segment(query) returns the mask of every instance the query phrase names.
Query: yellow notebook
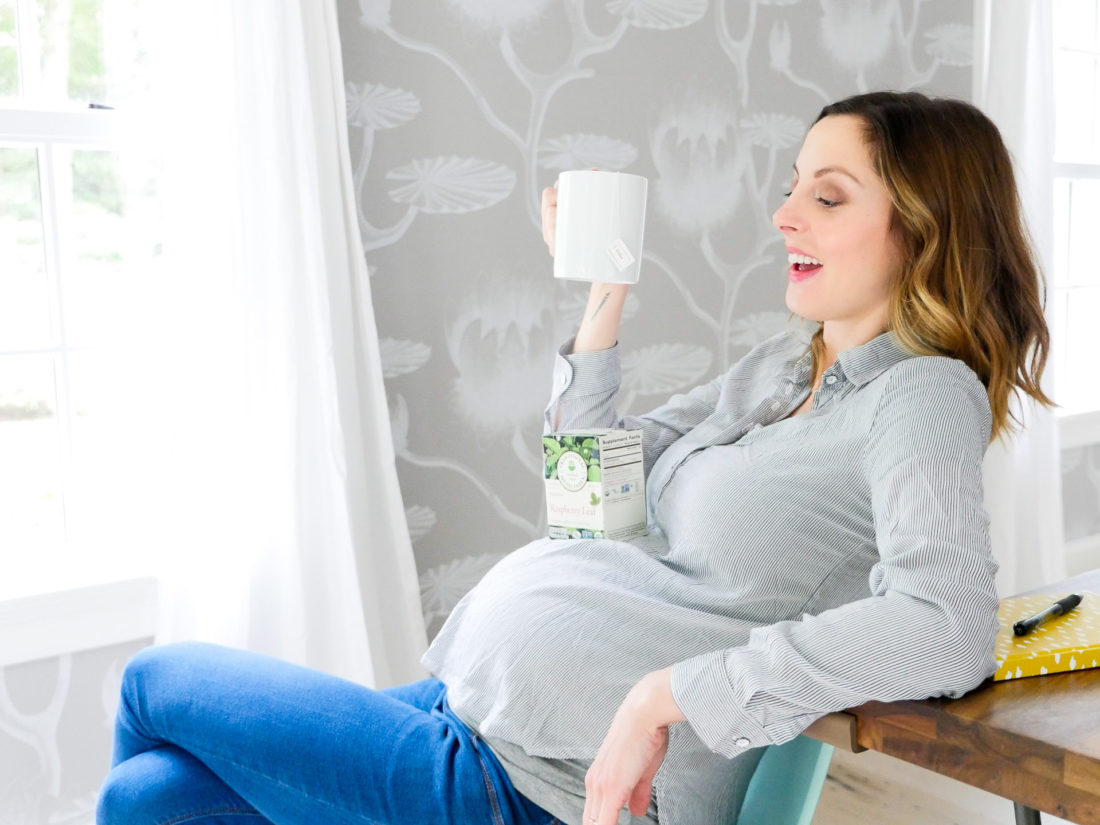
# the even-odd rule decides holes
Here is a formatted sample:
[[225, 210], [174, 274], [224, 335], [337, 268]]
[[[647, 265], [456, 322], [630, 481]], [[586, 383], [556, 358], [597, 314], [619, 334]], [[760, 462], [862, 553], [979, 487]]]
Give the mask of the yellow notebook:
[[998, 668], [992, 679], [997, 681], [1066, 671], [1100, 667], [1100, 594], [1081, 592], [1082, 602], [1067, 614], [1046, 621], [1024, 636], [1015, 636], [1013, 628], [1015, 622], [1040, 612], [1069, 593], [1058, 593], [1007, 598], [1001, 601], [998, 616], [1000, 627], [995, 646], [995, 656]]

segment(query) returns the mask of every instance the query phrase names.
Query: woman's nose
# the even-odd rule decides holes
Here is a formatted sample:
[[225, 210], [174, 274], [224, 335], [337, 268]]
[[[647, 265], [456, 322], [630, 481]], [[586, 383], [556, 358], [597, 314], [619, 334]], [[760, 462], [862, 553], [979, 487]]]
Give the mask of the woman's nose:
[[797, 230], [799, 226], [799, 221], [796, 208], [794, 206], [790, 197], [787, 197], [779, 207], [773, 214], [772, 218], [772, 222], [775, 227], [781, 231]]

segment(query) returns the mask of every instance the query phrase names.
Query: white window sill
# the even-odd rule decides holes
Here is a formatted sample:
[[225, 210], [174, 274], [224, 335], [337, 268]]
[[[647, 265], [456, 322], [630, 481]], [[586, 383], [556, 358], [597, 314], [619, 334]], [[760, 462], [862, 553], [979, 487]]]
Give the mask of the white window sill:
[[1100, 533], [1066, 542], [1066, 562], [1067, 574], [1071, 576], [1097, 569], [1100, 565]]
[[0, 592], [0, 667], [155, 636], [157, 619], [157, 580], [151, 576], [66, 586], [56, 580], [50, 589], [40, 588], [33, 594], [14, 596]]
[[1057, 415], [1061, 449], [1068, 449], [1086, 446], [1100, 443], [1100, 410], [1087, 412]]

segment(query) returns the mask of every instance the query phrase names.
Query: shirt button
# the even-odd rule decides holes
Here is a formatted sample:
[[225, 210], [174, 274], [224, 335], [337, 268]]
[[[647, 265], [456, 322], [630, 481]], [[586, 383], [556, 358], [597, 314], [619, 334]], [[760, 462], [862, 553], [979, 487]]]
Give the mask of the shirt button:
[[744, 737], [740, 737], [735, 740], [735, 745], [740, 748], [748, 748], [750, 744], [750, 740]]
[[569, 377], [564, 373], [559, 375], [557, 381], [559, 386], [564, 388], [569, 383]]
[[773, 400], [770, 404], [770, 408], [773, 412], [778, 410], [781, 406], [779, 402]]
[[836, 375], [831, 375], [826, 378], [826, 383], [831, 385], [836, 383], [837, 379]]

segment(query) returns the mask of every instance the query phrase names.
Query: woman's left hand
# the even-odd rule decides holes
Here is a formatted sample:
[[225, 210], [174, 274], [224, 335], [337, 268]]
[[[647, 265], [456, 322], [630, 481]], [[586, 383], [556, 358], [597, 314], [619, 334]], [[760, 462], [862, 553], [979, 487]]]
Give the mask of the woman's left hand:
[[583, 818], [584, 825], [616, 825], [620, 811], [625, 805], [634, 816], [644, 816], [650, 801], [653, 779], [664, 758], [668, 744], [668, 724], [686, 720], [673, 699], [671, 688], [671, 669], [667, 668], [649, 674], [633, 687], [616, 713], [610, 728], [586, 777], [586, 799]]

